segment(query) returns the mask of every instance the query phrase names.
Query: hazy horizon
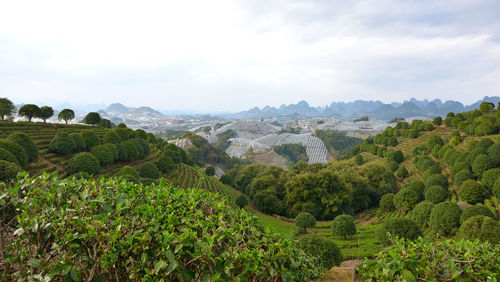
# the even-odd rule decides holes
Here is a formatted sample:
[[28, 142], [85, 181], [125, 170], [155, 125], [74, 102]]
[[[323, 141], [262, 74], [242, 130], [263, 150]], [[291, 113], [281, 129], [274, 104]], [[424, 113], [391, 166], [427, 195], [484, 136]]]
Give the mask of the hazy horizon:
[[162, 1], [135, 2], [129, 1], [89, 1], [78, 3], [63, 1], [16, 1], [0, 3], [0, 97], [7, 97], [16, 103], [36, 103], [56, 106], [65, 103], [78, 106], [121, 103], [129, 107], [147, 106], [164, 111], [178, 110], [196, 113], [237, 112], [256, 107], [288, 105], [304, 100], [314, 107], [329, 105], [333, 101], [379, 100], [385, 103], [405, 101], [413, 97], [420, 100], [427, 99], [456, 100], [468, 105], [486, 96], [500, 96], [500, 3], [495, 1], [360, 1], [334, 3], [327, 1], [236, 1], [188, 1], [169, 3]]

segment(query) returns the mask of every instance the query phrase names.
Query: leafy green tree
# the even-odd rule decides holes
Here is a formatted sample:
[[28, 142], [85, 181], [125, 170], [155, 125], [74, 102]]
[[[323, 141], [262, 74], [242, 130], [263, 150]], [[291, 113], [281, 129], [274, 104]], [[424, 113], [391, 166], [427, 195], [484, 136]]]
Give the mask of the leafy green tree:
[[100, 168], [99, 162], [96, 157], [92, 154], [87, 152], [83, 152], [74, 155], [68, 162], [68, 171], [70, 174], [82, 172], [92, 174], [96, 174], [99, 172]]
[[423, 201], [419, 203], [418, 203], [413, 210], [409, 212], [408, 217], [414, 221], [419, 225], [424, 228], [428, 227], [429, 223], [430, 216], [432, 209], [435, 205], [431, 202], [427, 201]]
[[387, 194], [386, 194], [381, 197], [379, 205], [382, 211], [387, 212], [391, 212], [395, 210], [395, 207], [393, 202], [394, 196], [394, 194], [393, 193], [389, 193]]
[[445, 235], [450, 235], [454, 233], [460, 225], [460, 217], [462, 212], [458, 205], [454, 203], [448, 202], [441, 202], [433, 207], [429, 219], [429, 226], [432, 230], [438, 234]]
[[497, 220], [497, 218], [493, 212], [488, 208], [484, 206], [473, 205], [465, 209], [462, 214], [460, 218], [460, 222], [462, 223], [466, 221], [469, 218], [474, 216], [481, 215], [489, 217], [495, 220]]
[[157, 166], [161, 172], [166, 173], [170, 172], [174, 167], [174, 163], [172, 159], [168, 156], [164, 154], [163, 154], [157, 162]]
[[480, 104], [479, 111], [483, 113], [487, 113], [493, 110], [494, 108], [494, 104], [492, 103], [487, 102], [483, 102]]
[[215, 174], [215, 168], [212, 166], [208, 166], [205, 170], [205, 174], [209, 176], [214, 176]]
[[437, 126], [440, 126], [441, 125], [443, 121], [442, 117], [438, 117], [440, 116], [436, 117], [433, 119], [433, 124]]
[[435, 175], [431, 175], [426, 181], [426, 187], [430, 187], [436, 185], [443, 186], [441, 187], [448, 188], [449, 182], [448, 184], [448, 180], [444, 175], [440, 174], [433, 174]]
[[71, 138], [67, 132], [59, 131], [50, 142], [49, 145], [49, 151], [55, 153], [63, 155], [72, 152], [76, 149], [76, 145], [72, 138]]
[[123, 145], [123, 141], [122, 143], [116, 144], [115, 144], [118, 150], [118, 160], [123, 161], [125, 161], [129, 159], [127, 151]]
[[492, 168], [494, 169], [490, 169], [484, 172], [481, 179], [483, 185], [489, 190], [491, 190], [498, 179], [500, 179], [500, 168]]
[[389, 232], [393, 240], [395, 237], [404, 238], [410, 240], [417, 239], [422, 233], [417, 223], [409, 218], [399, 217], [394, 218], [390, 218], [384, 221], [381, 228], [377, 234], [378, 240], [383, 244], [388, 246], [391, 242], [387, 236]]
[[28, 164], [28, 158], [26, 152], [23, 147], [18, 144], [8, 140], [4, 139], [0, 139], [0, 148], [2, 148], [10, 152], [16, 158], [17, 162], [17, 163], [22, 169], [26, 169]]
[[484, 186], [480, 183], [476, 181], [472, 180], [465, 180], [459, 188], [459, 198], [463, 201], [467, 202], [471, 204], [475, 204], [483, 201], [485, 197], [485, 191]]
[[114, 158], [113, 153], [105, 146], [103, 145], [93, 146], [90, 152], [93, 156], [94, 155], [99, 162], [101, 166], [108, 166], [112, 164]]
[[354, 159], [355, 164], [360, 165], [362, 165], [364, 163], [363, 156], [360, 154], [359, 154], [355, 156]]
[[252, 201], [256, 208], [263, 212], [267, 214], [277, 214], [281, 213], [283, 209], [282, 202], [277, 198], [275, 194], [269, 191], [265, 190], [261, 191], [259, 191], [254, 194], [252, 198]]
[[22, 132], [17, 132], [10, 135], [9, 134], [8, 140], [15, 143], [19, 145], [23, 148], [26, 153], [28, 161], [28, 162], [32, 162], [37, 160], [39, 157], [39, 149], [30, 136]]
[[467, 180], [474, 179], [474, 177], [471, 172], [467, 169], [464, 169], [455, 174], [454, 179], [454, 184], [458, 187], [460, 187], [463, 182]]
[[317, 257], [319, 260], [319, 264], [322, 268], [327, 270], [332, 268], [333, 266], [338, 265], [343, 261], [343, 258], [340, 250], [334, 242], [325, 238], [310, 234], [311, 235], [304, 235], [299, 238], [297, 246], [301, 249], [307, 254], [311, 256]]
[[82, 135], [80, 133], [76, 133], [70, 133], [69, 135], [72, 139], [75, 144], [75, 149], [79, 151], [81, 151], [85, 149], [86, 147], [85, 142]]
[[430, 135], [427, 141], [427, 145], [431, 148], [432, 148], [437, 145], [443, 146], [444, 145], [444, 141], [443, 140], [440, 136], [434, 135]]
[[356, 228], [353, 217], [349, 215], [339, 215], [333, 220], [331, 228], [334, 236], [343, 236], [346, 240], [348, 235], [355, 235], [356, 233]]
[[122, 140], [115, 131], [107, 131], [104, 136], [103, 139], [103, 143], [111, 143], [116, 144], [121, 142]]
[[99, 127], [106, 128], [110, 129], [111, 128], [114, 126], [111, 122], [110, 120], [103, 118], [101, 118], [99, 122], [97, 124]]
[[231, 176], [227, 174], [225, 174], [220, 177], [220, 182], [223, 184], [228, 185], [232, 185], [232, 181], [233, 183]]
[[240, 208], [242, 208], [248, 205], [248, 201], [247, 197], [243, 194], [242, 194], [238, 196], [235, 201], [236, 205]]
[[500, 226], [497, 221], [492, 219], [489, 217], [481, 215], [477, 215], [469, 218], [465, 221], [459, 229], [458, 233], [458, 237], [470, 240], [478, 239], [481, 241], [488, 241], [493, 244], [497, 244], [500, 240]]
[[405, 187], [400, 190], [394, 197], [394, 204], [396, 208], [400, 211], [405, 213], [409, 211], [414, 208], [417, 203], [419, 202], [420, 198], [419, 194], [414, 190], [408, 187]]
[[84, 123], [89, 124], [95, 125], [99, 123], [101, 121], [101, 117], [100, 117], [99, 113], [95, 112], [91, 112], [87, 114], [83, 120]]
[[107, 143], [103, 145], [112, 153], [113, 157], [113, 162], [118, 160], [119, 158], [119, 151], [116, 145], [111, 143]]
[[1, 120], [5, 120], [5, 119], [10, 117], [13, 116], [16, 111], [16, 108], [12, 102], [7, 98], [0, 98], [0, 114]]
[[500, 166], [500, 143], [496, 143], [488, 148], [487, 152], [490, 159], [493, 165], [497, 167]]
[[484, 154], [482, 154], [477, 156], [472, 164], [472, 171], [477, 177], [481, 177], [483, 173], [493, 167], [493, 165], [488, 156]]
[[67, 122], [75, 118], [75, 114], [73, 110], [69, 109], [63, 109], [58, 115], [58, 120], [64, 120], [67, 125], [69, 123]]
[[402, 166], [397, 169], [396, 174], [399, 178], [405, 178], [408, 174], [408, 170], [403, 166]]
[[445, 201], [448, 197], [448, 191], [441, 186], [437, 185], [435, 185], [430, 187], [425, 190], [425, 200], [431, 202], [435, 204]]
[[0, 182], [8, 182], [16, 177], [19, 172], [19, 170], [18, 166], [14, 163], [8, 161], [2, 160], [0, 160]]
[[307, 232], [307, 228], [312, 227], [314, 227], [316, 224], [316, 219], [312, 214], [305, 212], [300, 212], [295, 218], [294, 222], [296, 226], [297, 226], [302, 229], [306, 234]]
[[147, 162], [141, 166], [140, 171], [140, 176], [143, 177], [148, 178], [155, 179], [159, 178], [159, 169], [151, 162]]
[[147, 136], [145, 131], [141, 129], [138, 129], [134, 131], [135, 138], [139, 138], [142, 139], [147, 140]]
[[45, 106], [41, 107], [37, 114], [34, 116], [41, 119], [46, 123], [46, 120], [53, 116], [54, 115], [54, 111], [52, 107], [48, 106]]
[[91, 148], [100, 144], [99, 138], [94, 130], [86, 129], [82, 131], [81, 134], [84, 140], [86, 148]]
[[19, 116], [28, 118], [29, 122], [31, 122], [33, 118], [39, 115], [40, 108], [36, 105], [32, 104], [26, 104], [20, 107], [18, 112]]
[[127, 160], [135, 160], [139, 158], [140, 156], [137, 147], [130, 141], [125, 141], [121, 143], [121, 146], [125, 149], [127, 157]]

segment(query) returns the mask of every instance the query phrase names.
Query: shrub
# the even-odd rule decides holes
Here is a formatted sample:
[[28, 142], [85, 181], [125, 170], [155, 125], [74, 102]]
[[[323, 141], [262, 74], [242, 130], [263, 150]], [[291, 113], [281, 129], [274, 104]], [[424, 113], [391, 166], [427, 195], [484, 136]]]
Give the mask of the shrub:
[[80, 151], [85, 149], [86, 147], [86, 145], [83, 136], [79, 133], [70, 133], [69, 135], [71, 139], [72, 139], [75, 144], [75, 150]]
[[471, 240], [478, 239], [482, 241], [488, 241], [496, 245], [500, 240], [500, 226], [497, 221], [489, 217], [481, 215], [477, 215], [468, 218], [464, 222], [459, 229], [458, 234], [459, 238], [467, 239]]
[[99, 145], [92, 148], [90, 153], [94, 155], [101, 165], [102, 166], [108, 166], [112, 164], [113, 162], [113, 154], [106, 146], [102, 145]]
[[174, 167], [173, 159], [168, 156], [163, 154], [157, 162], [157, 166], [161, 172], [166, 173], [170, 172]]
[[144, 156], [150, 154], [150, 148], [148, 144], [144, 139], [136, 138], [137, 139], [133, 139], [133, 141], [139, 144], [142, 150], [142, 153]]
[[129, 139], [135, 138], [135, 135], [132, 129], [128, 128], [126, 128], [118, 127], [112, 130], [119, 136], [122, 141], [125, 141]]
[[408, 174], [408, 170], [403, 166], [402, 166], [397, 169], [396, 174], [399, 178], [405, 178]]
[[435, 117], [433, 120], [433, 124], [437, 126], [440, 126], [441, 125], [443, 121], [442, 117], [438, 116], [439, 117]]
[[394, 205], [399, 211], [403, 212], [407, 212], [414, 208], [416, 204], [420, 201], [420, 197], [416, 191], [410, 188], [406, 187], [407, 188], [402, 188], [394, 197]]
[[386, 162], [386, 166], [389, 170], [393, 171], [393, 172], [397, 170], [399, 166], [397, 165], [399, 164], [392, 160], [387, 160]]
[[450, 141], [450, 144], [455, 145], [457, 145], [462, 141], [460, 136], [454, 136], [450, 139], [449, 143]]
[[363, 156], [360, 154], [359, 154], [355, 156], [354, 159], [355, 164], [360, 165], [362, 165], [364, 163]]
[[443, 146], [444, 144], [444, 142], [442, 138], [436, 135], [430, 135], [427, 141], [427, 146], [430, 148], [432, 148], [437, 145]]
[[482, 184], [476, 181], [472, 180], [465, 180], [459, 188], [458, 192], [460, 200], [465, 201], [471, 204], [475, 204], [484, 200], [485, 196], [485, 190]]
[[419, 197], [419, 201], [425, 200], [424, 199], [425, 184], [422, 181], [418, 180], [416, 180], [406, 184], [403, 188], [407, 188], [413, 190], [417, 193]]
[[19, 166], [20, 168], [25, 169], [27, 168], [28, 161], [26, 153], [24, 149], [19, 145], [15, 143], [5, 139], [1, 139], [3, 140], [0, 140], [0, 148], [2, 148], [8, 151], [15, 157], [17, 161], [16, 162]]
[[467, 170], [470, 171], [470, 167], [467, 163], [463, 162], [455, 162], [451, 170], [451, 175], [455, 176], [457, 173], [463, 170]]
[[464, 169], [455, 174], [454, 180], [454, 184], [458, 187], [462, 186], [461, 185], [464, 181], [473, 179], [474, 177], [471, 172], [467, 169]]
[[481, 179], [483, 185], [490, 190], [492, 189], [497, 179], [500, 179], [500, 168], [492, 168], [494, 169], [490, 169], [484, 172]]
[[112, 153], [113, 157], [113, 162], [119, 159], [119, 153], [118, 149], [116, 145], [112, 143], [107, 143], [102, 146], [104, 146]]
[[419, 134], [419, 131], [416, 129], [412, 129], [408, 130], [408, 136], [406, 137], [414, 139], [418, 138]]
[[142, 140], [140, 139], [131, 139], [127, 141], [134, 145], [136, 149], [138, 154], [138, 158], [145, 156], [145, 153], [144, 148], [140, 142], [137, 140]]
[[332, 268], [333, 266], [338, 265], [343, 261], [343, 258], [340, 250], [334, 242], [325, 238], [314, 235], [304, 235], [299, 238], [297, 246], [310, 256], [317, 257], [319, 261], [319, 266], [324, 269], [328, 270]]
[[252, 196], [252, 201], [256, 208], [263, 212], [267, 214], [274, 214], [279, 213], [282, 211], [283, 207], [281, 202], [273, 193], [266, 191], [259, 191]]
[[149, 186], [154, 184], [155, 185], [159, 184], [158, 183], [156, 180], [156, 179], [140, 177], [139, 180], [139, 182], [145, 186]]
[[496, 166], [500, 166], [500, 143], [496, 143], [488, 148], [487, 152], [493, 165]]
[[377, 234], [378, 239], [381, 243], [385, 245], [389, 245], [392, 241], [388, 239], [387, 233], [391, 233], [391, 237], [393, 240], [396, 236], [400, 238], [405, 238], [411, 240], [417, 239], [421, 235], [421, 231], [419, 227], [416, 222], [408, 218], [400, 217], [386, 219]]
[[492, 193], [495, 197], [500, 198], [500, 179], [498, 179], [495, 183], [492, 189]]
[[429, 219], [429, 227], [438, 234], [447, 235], [453, 234], [460, 225], [460, 217], [462, 212], [458, 205], [454, 203], [448, 202], [441, 202], [433, 207]]
[[493, 212], [487, 207], [483, 206], [474, 205], [465, 209], [462, 214], [460, 218], [460, 222], [462, 223], [466, 221], [469, 218], [474, 216], [481, 215], [489, 217], [495, 220], [497, 220], [497, 218]]
[[[15, 156], [12, 153], [5, 149], [0, 147], [0, 160], [2, 160], [16, 164], [18, 167], [19, 165], [19, 163]], [[4, 99], [2, 98], [0, 98], [0, 99]]]
[[33, 141], [31, 137], [24, 133], [18, 132], [9, 135], [8, 140], [15, 143], [19, 145], [23, 148], [26, 153], [28, 162], [32, 162], [38, 159], [39, 155], [39, 151], [37, 146], [36, 145]]
[[395, 208], [393, 201], [394, 197], [394, 195], [393, 193], [389, 193], [382, 196], [379, 203], [379, 206], [383, 212], [390, 212], [396, 209]]
[[110, 130], [108, 131], [107, 131], [103, 138], [103, 143], [111, 143], [116, 144], [121, 142], [122, 140], [115, 131]]
[[138, 179], [139, 178], [139, 174], [138, 174], [136, 169], [128, 165], [126, 165], [122, 167], [117, 174], [119, 176], [129, 176], [133, 178]]
[[426, 189], [425, 194], [425, 200], [431, 202], [435, 204], [445, 201], [448, 197], [448, 191], [441, 186], [437, 185], [435, 185]]
[[348, 235], [355, 235], [356, 233], [356, 228], [353, 217], [349, 215], [339, 215], [333, 220], [331, 228], [334, 236], [343, 236], [345, 240], [346, 239]]
[[90, 148], [99, 145], [100, 143], [99, 139], [95, 131], [88, 129], [86, 129], [82, 131], [81, 134], [84, 140], [86, 148]]
[[118, 151], [118, 160], [123, 161], [129, 160], [128, 159], [128, 155], [127, 151], [123, 145], [121, 144], [123, 143], [118, 143], [120, 144], [115, 144]]
[[55, 153], [64, 155], [74, 151], [76, 149], [76, 145], [72, 138], [71, 138], [67, 132], [65, 132], [61, 131], [56, 134], [50, 142], [49, 145], [49, 151]]
[[389, 155], [389, 159], [390, 159], [396, 162], [397, 163], [401, 163], [404, 159], [404, 157], [402, 151], [398, 150], [395, 151]]
[[68, 170], [69, 174], [77, 173], [82, 172], [90, 174], [96, 174], [99, 172], [100, 168], [99, 162], [96, 157], [92, 154], [87, 152], [83, 152], [74, 155], [68, 162]]
[[209, 176], [214, 176], [215, 174], [215, 168], [212, 166], [208, 166], [205, 170], [205, 174]]
[[147, 162], [141, 166], [140, 171], [140, 176], [146, 178], [156, 179], [159, 178], [159, 171], [157, 167], [151, 162]]
[[307, 228], [312, 227], [313, 227], [316, 225], [316, 221], [315, 217], [311, 214], [306, 212], [300, 212], [295, 218], [294, 222], [296, 226], [297, 226], [306, 232], [307, 232]]
[[478, 241], [443, 239], [428, 241], [420, 237], [415, 241], [407, 241], [402, 238], [395, 241], [393, 247], [384, 250], [371, 260], [366, 260], [364, 264], [360, 265], [357, 269], [362, 279], [373, 281], [481, 281], [497, 280], [500, 272], [500, 245], [493, 245]]
[[228, 185], [232, 185], [232, 181], [233, 183], [231, 176], [230, 176], [226, 174], [225, 174], [220, 177], [220, 182], [223, 184]]
[[431, 175], [426, 181], [426, 188], [436, 185], [443, 186], [441, 187], [448, 188], [448, 180], [444, 175], [440, 174], [433, 174], [435, 175]]
[[409, 214], [409, 218], [416, 222], [419, 225], [425, 228], [429, 226], [429, 220], [432, 209], [435, 205], [431, 202], [427, 201], [423, 201], [419, 203], [418, 203], [415, 207]]
[[[237, 278], [243, 281], [279, 280], [285, 277], [293, 281], [313, 281], [320, 278], [321, 271], [314, 267], [317, 260], [304, 255], [291, 240], [280, 235], [273, 233], [254, 216], [236, 209], [228, 208], [229, 204], [224, 197], [197, 189], [187, 190], [173, 187], [161, 181], [157, 187], [136, 185], [113, 179], [101, 178], [97, 180], [61, 180], [42, 176], [34, 180], [30, 178], [20, 181], [20, 186], [26, 189], [26, 203], [15, 206], [23, 216], [16, 222], [20, 231], [9, 247], [14, 263], [12, 267], [19, 271], [13, 274], [15, 280], [27, 281], [29, 276], [39, 273], [44, 276], [51, 271], [60, 280], [72, 280], [71, 276], [87, 281], [94, 274], [94, 279], [105, 281], [115, 280], [119, 281], [136, 280], [151, 281], [202, 280], [203, 276], [215, 280], [229, 281]], [[33, 222], [51, 223], [40, 225], [37, 232], [48, 239], [44, 242], [33, 240]], [[35, 260], [41, 263], [35, 274], [30, 265]], [[93, 248], [91, 260], [87, 253], [88, 246], [100, 246]], [[90, 197], [84, 197], [88, 191]]]
[[141, 129], [138, 129], [134, 131], [134, 134], [135, 138], [144, 139], [142, 140], [147, 140], [147, 136], [145, 131]]
[[16, 177], [19, 172], [19, 169], [16, 163], [11, 162], [4, 160], [0, 160], [0, 182], [8, 182]]
[[243, 194], [242, 194], [238, 196], [235, 201], [236, 205], [240, 208], [242, 208], [248, 205], [248, 201], [247, 197]]
[[481, 177], [484, 172], [489, 169], [493, 167], [493, 165], [490, 160], [488, 156], [484, 154], [479, 154], [474, 160], [472, 164], [472, 171], [476, 177]]
[[125, 150], [127, 154], [127, 160], [135, 160], [139, 158], [139, 153], [136, 146], [131, 142], [129, 141], [125, 141], [121, 143], [122, 146]]

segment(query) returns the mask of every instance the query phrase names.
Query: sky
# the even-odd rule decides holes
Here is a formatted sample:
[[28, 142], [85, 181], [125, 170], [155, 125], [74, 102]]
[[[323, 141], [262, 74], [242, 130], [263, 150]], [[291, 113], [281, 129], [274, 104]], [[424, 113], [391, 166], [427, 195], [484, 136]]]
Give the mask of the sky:
[[204, 112], [239, 111], [257, 106], [289, 104], [305, 100], [314, 106], [325, 106], [334, 101], [379, 100], [386, 102], [400, 102], [409, 98], [455, 100], [470, 104], [486, 96], [500, 96], [500, 1], [496, 0], [422, 0], [418, 1], [392, 0], [346, 1], [317, 0], [297, 1], [271, 0], [129, 1], [125, 0], [87, 1], [31, 1], [0, 1], [0, 97], [7, 97], [15, 103], [60, 104], [79, 105], [121, 103], [129, 107], [146, 106], [166, 110], [183, 110]]

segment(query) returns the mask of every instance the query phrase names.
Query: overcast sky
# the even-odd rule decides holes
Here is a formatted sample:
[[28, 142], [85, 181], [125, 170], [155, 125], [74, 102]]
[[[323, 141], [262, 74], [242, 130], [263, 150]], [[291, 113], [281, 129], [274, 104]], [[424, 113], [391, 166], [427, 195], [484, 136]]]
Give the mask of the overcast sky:
[[404, 1], [400, 0], [346, 1], [321, 0], [293, 1], [254, 0], [228, 1], [207, 0], [157, 1], [67, 1], [30, 1], [16, 0], [0, 2], [0, 97], [8, 97], [16, 103], [32, 102], [56, 105], [68, 102], [75, 105], [121, 103], [130, 106], [151, 106], [158, 109], [182, 109], [202, 111], [240, 111], [256, 106], [290, 104], [304, 99], [314, 106], [325, 106], [333, 101], [380, 100], [385, 102], [400, 101], [414, 97], [420, 99], [453, 99], [469, 104], [485, 96], [500, 96], [500, 0], [438, 1]]

